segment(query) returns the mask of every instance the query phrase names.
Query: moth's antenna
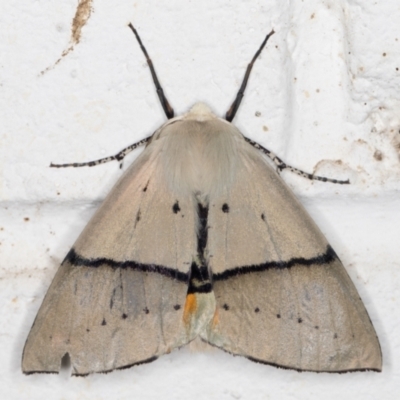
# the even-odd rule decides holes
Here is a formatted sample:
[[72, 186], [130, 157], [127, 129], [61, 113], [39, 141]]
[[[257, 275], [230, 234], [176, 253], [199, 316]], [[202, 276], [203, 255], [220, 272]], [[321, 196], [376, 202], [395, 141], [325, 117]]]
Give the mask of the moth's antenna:
[[225, 118], [227, 121], [231, 122], [235, 116], [238, 109], [242, 100], [253, 65], [258, 57], [265, 46], [268, 40], [274, 33], [275, 33], [273, 29], [265, 38], [257, 52], [255, 54], [251, 62], [248, 64], [245, 75], [242, 82], [241, 86], [236, 96], [236, 98], [227, 112]]
[[141, 49], [145, 56], [151, 72], [153, 81], [155, 85], [157, 92], [158, 96], [164, 111], [168, 119], [174, 118], [174, 111], [167, 99], [160, 84], [152, 62], [141, 40], [139, 35], [136, 30], [130, 22], [128, 26], [129, 26], [133, 32], [139, 44]]

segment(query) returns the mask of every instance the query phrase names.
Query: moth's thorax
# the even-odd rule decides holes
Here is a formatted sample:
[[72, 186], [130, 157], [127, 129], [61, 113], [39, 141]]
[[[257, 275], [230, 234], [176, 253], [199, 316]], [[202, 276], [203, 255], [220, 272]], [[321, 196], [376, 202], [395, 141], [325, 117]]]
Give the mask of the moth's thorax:
[[162, 143], [161, 154], [164, 178], [171, 190], [181, 195], [199, 194], [206, 196], [218, 193], [229, 188], [233, 181], [236, 173], [238, 160], [237, 153], [238, 146], [243, 142], [243, 137], [233, 125], [215, 116], [208, 107], [200, 103], [194, 106], [191, 111], [182, 117], [172, 121], [163, 128], [158, 135]]

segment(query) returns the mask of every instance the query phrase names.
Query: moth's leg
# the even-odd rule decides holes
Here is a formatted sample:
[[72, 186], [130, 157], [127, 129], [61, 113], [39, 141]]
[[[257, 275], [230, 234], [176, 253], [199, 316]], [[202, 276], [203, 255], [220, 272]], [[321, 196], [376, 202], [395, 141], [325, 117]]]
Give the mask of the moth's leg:
[[167, 99], [159, 82], [153, 63], [148, 54], [146, 49], [143, 44], [139, 35], [136, 30], [130, 22], [128, 25], [133, 32], [136, 38], [149, 66], [153, 81], [161, 104], [166, 115], [168, 119], [174, 118], [174, 111]]
[[225, 119], [230, 122], [232, 121], [240, 105], [241, 101], [244, 96], [244, 92], [246, 88], [251, 71], [254, 64], [256, 60], [265, 46], [269, 38], [275, 33], [273, 29], [265, 38], [261, 45], [248, 65], [242, 83], [234, 101], [226, 113]]
[[112, 156], [107, 157], [92, 161], [80, 163], [74, 163], [58, 164], [50, 163], [50, 167], [56, 168], [75, 167], [94, 166], [116, 160], [120, 162], [120, 168], [122, 168], [122, 162], [125, 156], [138, 147], [146, 143], [150, 140], [151, 136], [143, 139], [125, 148], [118, 153]]
[[285, 169], [287, 169], [292, 172], [298, 175], [306, 178], [312, 180], [317, 180], [325, 182], [329, 182], [337, 184], [348, 184], [351, 182], [348, 180], [342, 180], [332, 179], [308, 173], [288, 165], [283, 161], [275, 154], [251, 139], [245, 137], [245, 140], [255, 148], [262, 152], [272, 160], [277, 167], [278, 171], [279, 172]]

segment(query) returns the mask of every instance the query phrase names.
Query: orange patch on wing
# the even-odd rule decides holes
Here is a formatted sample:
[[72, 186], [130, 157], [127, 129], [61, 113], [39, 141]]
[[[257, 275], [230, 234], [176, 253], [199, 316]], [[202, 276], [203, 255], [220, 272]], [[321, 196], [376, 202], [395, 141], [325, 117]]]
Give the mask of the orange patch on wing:
[[215, 327], [219, 322], [219, 316], [218, 309], [216, 309], [214, 313], [213, 319], [212, 322], [212, 326]]
[[186, 298], [186, 300], [184, 308], [183, 319], [186, 324], [190, 321], [191, 316], [196, 312], [197, 308], [197, 302], [196, 295], [194, 294], [188, 294]]

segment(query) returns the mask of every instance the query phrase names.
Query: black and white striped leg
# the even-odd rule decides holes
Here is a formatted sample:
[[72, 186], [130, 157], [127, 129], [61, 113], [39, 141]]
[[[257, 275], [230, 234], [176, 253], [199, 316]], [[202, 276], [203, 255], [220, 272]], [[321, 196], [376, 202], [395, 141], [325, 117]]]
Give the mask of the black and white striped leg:
[[125, 148], [118, 153], [112, 156], [107, 157], [92, 161], [80, 163], [75, 163], [57, 164], [51, 163], [49, 167], [57, 168], [74, 167], [95, 166], [116, 160], [116, 161], [120, 162], [120, 168], [122, 168], [124, 158], [128, 154], [134, 150], [138, 147], [145, 144], [150, 140], [151, 136], [143, 139]]
[[245, 140], [255, 148], [262, 152], [272, 160], [277, 167], [278, 172], [283, 171], [281, 170], [287, 169], [292, 172], [298, 175], [311, 180], [317, 180], [325, 182], [329, 182], [337, 184], [348, 184], [351, 182], [348, 180], [342, 180], [332, 179], [308, 173], [288, 165], [275, 154], [266, 148], [262, 146], [256, 142], [250, 139], [245, 137]]

